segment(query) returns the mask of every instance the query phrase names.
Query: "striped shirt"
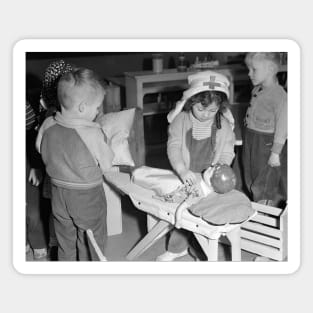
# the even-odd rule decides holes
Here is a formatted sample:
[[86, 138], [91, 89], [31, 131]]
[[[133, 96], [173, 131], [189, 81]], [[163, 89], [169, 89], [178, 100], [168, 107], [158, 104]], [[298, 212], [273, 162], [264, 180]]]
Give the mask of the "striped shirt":
[[36, 117], [35, 113], [33, 109], [29, 103], [30, 102], [26, 101], [26, 130], [29, 130], [35, 127], [37, 120], [36, 122]]
[[[192, 112], [190, 111], [191, 120], [192, 124], [192, 137], [197, 140], [201, 140], [207, 138], [211, 136], [211, 131], [214, 120], [214, 119], [209, 120], [202, 122], [197, 119], [193, 116]], [[230, 110], [228, 108], [223, 114], [223, 116], [229, 123], [233, 131], [235, 124], [235, 122], [232, 114]]]
[[193, 116], [192, 112], [190, 112], [191, 119], [192, 125], [192, 137], [197, 140], [201, 140], [206, 138], [211, 137], [211, 131], [214, 120], [215, 119], [212, 119], [202, 122], [197, 119]]

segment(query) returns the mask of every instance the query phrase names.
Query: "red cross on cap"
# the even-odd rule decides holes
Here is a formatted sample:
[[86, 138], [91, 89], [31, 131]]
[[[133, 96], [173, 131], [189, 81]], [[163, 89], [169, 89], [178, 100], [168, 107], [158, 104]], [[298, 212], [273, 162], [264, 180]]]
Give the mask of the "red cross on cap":
[[206, 82], [203, 82], [203, 86], [209, 86], [209, 88], [214, 90], [216, 86], [217, 87], [221, 87], [222, 86], [221, 83], [215, 82], [216, 78], [216, 76], [210, 76], [210, 81]]

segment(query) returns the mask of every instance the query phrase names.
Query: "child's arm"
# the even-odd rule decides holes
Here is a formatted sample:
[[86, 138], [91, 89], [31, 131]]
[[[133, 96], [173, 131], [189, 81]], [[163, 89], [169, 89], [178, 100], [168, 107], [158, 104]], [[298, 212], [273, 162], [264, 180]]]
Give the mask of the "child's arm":
[[275, 119], [275, 127], [274, 140], [273, 145], [271, 149], [272, 152], [269, 159], [268, 164], [271, 166], [280, 166], [280, 157], [279, 157], [282, 149], [286, 141], [287, 137], [287, 96], [285, 95], [282, 100], [274, 107]]
[[37, 136], [35, 145], [36, 149], [40, 154], [41, 152], [41, 143], [44, 132], [50, 127], [56, 124], [56, 123], [52, 116], [49, 117], [45, 119], [45, 120], [39, 129]]
[[28, 102], [26, 102], [26, 157], [28, 162], [31, 167], [29, 172], [28, 181], [35, 186], [37, 186], [40, 184], [42, 176], [40, 168], [43, 167], [42, 161], [39, 153], [35, 150], [35, 145], [37, 134], [36, 128], [37, 126], [37, 117], [34, 110]]
[[111, 169], [112, 169], [112, 164], [114, 156], [114, 153], [107, 143], [107, 138], [101, 129], [101, 138], [99, 135], [99, 143], [100, 143], [98, 147], [99, 151], [97, 156], [98, 158], [99, 165], [103, 172], [105, 172]]
[[270, 165], [272, 167], [280, 166], [280, 158], [279, 154], [272, 152], [271, 151], [270, 157], [268, 161], [268, 165]]
[[173, 121], [169, 126], [168, 130], [168, 134], [167, 151], [168, 158], [173, 169], [180, 175], [188, 171], [184, 162], [182, 154], [183, 138], [184, 135], [183, 130], [183, 125], [184, 115], [180, 113]]
[[280, 154], [281, 151], [284, 145], [287, 138], [287, 100], [284, 96], [284, 98], [275, 108], [275, 129], [274, 140], [273, 145], [271, 151], [275, 153]]
[[42, 179], [42, 173], [40, 169], [31, 168], [29, 174], [28, 180], [32, 185], [37, 186], [41, 183]]
[[180, 177], [180, 178], [184, 184], [186, 184], [190, 186], [194, 185], [197, 181], [197, 177], [195, 173], [190, 170], [185, 170], [179, 173], [177, 172]]
[[106, 137], [101, 128], [96, 127], [92, 128], [88, 127], [89, 128], [80, 127], [82, 128], [76, 128], [77, 133], [78, 133], [82, 140], [86, 145], [93, 156], [95, 160], [103, 172], [109, 171], [112, 167], [112, 163], [114, 155], [113, 152], [106, 142]]
[[222, 127], [221, 129], [217, 131], [215, 155], [214, 157], [213, 164], [219, 163], [224, 164], [230, 165], [232, 162], [235, 155], [234, 151], [235, 139], [235, 135], [230, 125], [227, 121], [223, 120], [222, 121]]
[[184, 124], [185, 114], [179, 114], [173, 121], [170, 125], [168, 129], [168, 135], [167, 152], [170, 163], [175, 172], [178, 174], [183, 183], [189, 184], [190, 186], [196, 183], [197, 179], [195, 174], [186, 167], [183, 157], [182, 152], [183, 154], [183, 136], [185, 136], [184, 128]]

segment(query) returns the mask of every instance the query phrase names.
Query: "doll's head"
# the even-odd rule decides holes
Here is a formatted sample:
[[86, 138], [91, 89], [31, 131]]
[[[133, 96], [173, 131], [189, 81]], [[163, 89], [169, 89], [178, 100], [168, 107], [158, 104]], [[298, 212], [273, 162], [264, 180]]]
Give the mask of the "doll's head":
[[206, 184], [211, 187], [212, 187], [215, 192], [223, 194], [232, 190], [236, 187], [236, 182], [237, 182], [235, 173], [234, 172], [230, 166], [225, 164], [217, 164], [212, 167], [208, 168], [203, 174], [203, 179]]

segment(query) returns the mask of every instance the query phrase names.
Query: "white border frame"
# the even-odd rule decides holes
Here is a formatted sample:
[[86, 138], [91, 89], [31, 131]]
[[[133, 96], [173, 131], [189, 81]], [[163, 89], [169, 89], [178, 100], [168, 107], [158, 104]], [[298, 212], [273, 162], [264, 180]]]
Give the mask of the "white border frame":
[[[16, 43], [13, 49], [13, 189], [13, 266], [19, 272], [25, 274], [288, 274], [293, 273], [299, 269], [300, 261], [300, 141], [300, 48], [296, 42], [288, 39], [78, 39], [25, 39]], [[26, 63], [26, 52], [61, 52], [175, 52], [179, 51], [190, 52], [233, 52], [266, 51], [288, 52], [288, 100], [289, 106], [288, 113], [289, 119], [288, 130], [288, 261], [280, 262], [136, 262], [27, 262], [25, 255], [25, 136], [25, 113], [23, 103], [25, 103]]]

